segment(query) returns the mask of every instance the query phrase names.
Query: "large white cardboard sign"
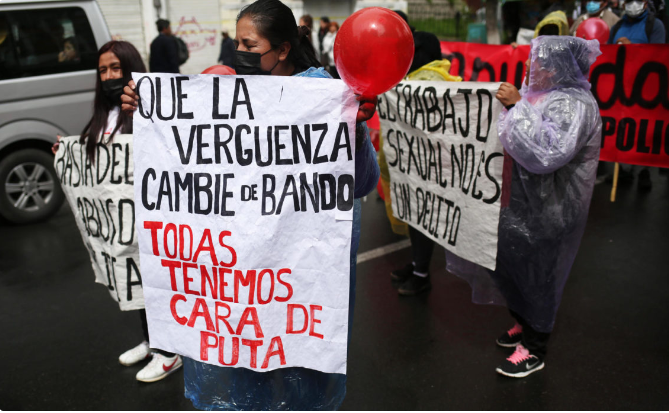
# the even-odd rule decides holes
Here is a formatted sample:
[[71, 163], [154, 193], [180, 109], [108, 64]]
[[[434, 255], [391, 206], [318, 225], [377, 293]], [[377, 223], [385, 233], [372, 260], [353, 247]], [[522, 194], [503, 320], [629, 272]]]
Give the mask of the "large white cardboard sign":
[[350, 251], [353, 210], [356, 100], [353, 94], [340, 80], [285, 77], [143, 74], [133, 74], [141, 100], [134, 117], [137, 224], [151, 346], [177, 353], [212, 365], [238, 367], [260, 371], [299, 366], [331, 373], [346, 373]]
[[134, 193], [133, 188], [132, 135], [118, 135], [114, 136], [113, 142], [96, 145], [95, 162], [91, 162], [86, 153], [86, 146], [79, 143], [79, 135], [61, 138], [59, 149], [55, 157], [55, 169], [64, 192], [74, 214], [77, 225], [90, 255], [96, 281], [107, 286], [113, 299], [117, 300], [121, 310], [133, 310], [145, 308], [139, 264], [139, 255], [135, 225]]
[[378, 110], [384, 142], [384, 148], [391, 178], [390, 187], [393, 215], [417, 229], [458, 256], [493, 270], [496, 264], [498, 227], [502, 191], [503, 148], [497, 136], [497, 121], [502, 105], [494, 97], [501, 83], [405, 81], [380, 97]]

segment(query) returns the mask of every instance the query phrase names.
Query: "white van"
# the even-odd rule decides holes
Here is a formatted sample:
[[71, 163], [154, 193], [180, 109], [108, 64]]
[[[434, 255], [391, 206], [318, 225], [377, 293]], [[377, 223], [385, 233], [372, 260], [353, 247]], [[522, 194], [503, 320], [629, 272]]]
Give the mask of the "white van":
[[53, 167], [53, 156], [50, 149], [58, 136], [79, 135], [92, 114], [97, 63], [97, 50], [112, 38], [96, 1], [37, 1], [3, 0], [0, 4], [0, 216], [13, 223], [27, 223], [47, 218], [57, 212], [64, 198]]

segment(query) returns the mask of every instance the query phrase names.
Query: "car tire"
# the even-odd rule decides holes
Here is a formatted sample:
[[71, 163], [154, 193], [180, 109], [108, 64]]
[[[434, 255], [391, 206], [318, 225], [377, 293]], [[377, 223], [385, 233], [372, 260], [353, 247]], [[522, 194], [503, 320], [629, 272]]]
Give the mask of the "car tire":
[[64, 194], [54, 168], [54, 157], [47, 152], [35, 149], [24, 149], [10, 153], [0, 160], [0, 214], [7, 220], [13, 223], [22, 224], [40, 221], [50, 217], [58, 211], [64, 200]]

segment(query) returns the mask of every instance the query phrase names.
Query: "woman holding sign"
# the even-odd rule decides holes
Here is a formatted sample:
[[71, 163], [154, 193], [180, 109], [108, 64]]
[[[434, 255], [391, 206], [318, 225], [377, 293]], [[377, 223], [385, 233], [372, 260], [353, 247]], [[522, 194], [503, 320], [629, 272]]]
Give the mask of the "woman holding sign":
[[[548, 339], [553, 328], [565, 285], [583, 235], [593, 190], [600, 149], [602, 120], [588, 81], [590, 67], [601, 53], [597, 41], [563, 36], [540, 36], [532, 41], [525, 82], [520, 92], [510, 83], [502, 83], [496, 96], [506, 109], [500, 114], [498, 127], [499, 137], [506, 151], [513, 159], [510, 190], [505, 186], [500, 217], [497, 261], [495, 271], [477, 273], [452, 254], [448, 254], [448, 269], [469, 279], [478, 302], [506, 304], [517, 323], [497, 340], [497, 345], [516, 349], [496, 370], [500, 374], [512, 377], [524, 377], [544, 368]], [[508, 176], [505, 170], [505, 185]]]
[[[116, 134], [131, 134], [133, 127], [132, 118], [121, 110], [121, 97], [124, 85], [130, 80], [132, 72], [147, 72], [139, 53], [131, 43], [123, 41], [110, 41], [101, 47], [98, 53], [98, 72], [92, 117], [84, 129], [80, 137], [80, 142], [85, 148], [86, 155], [91, 164], [96, 165], [101, 152], [100, 145], [111, 147]], [[151, 351], [149, 347], [149, 338], [146, 315], [141, 288], [139, 294], [135, 293], [132, 303], [127, 309], [139, 309], [139, 314], [143, 331], [144, 341], [135, 347], [123, 353], [119, 358], [120, 363], [127, 366], [133, 365], [153, 356], [151, 362], [136, 374], [136, 379], [145, 382], [152, 382], [160, 380], [178, 369], [182, 364], [180, 356], [158, 350]], [[60, 141], [51, 148], [55, 154], [58, 150]], [[134, 236], [134, 247], [137, 251], [137, 238]]]
[[[185, 372], [185, 394], [199, 409], [264, 410], [325, 410], [339, 408], [345, 394], [346, 375], [332, 374], [296, 367], [279, 369], [267, 372], [257, 372], [242, 368], [223, 368], [184, 358]], [[245, 8], [238, 15], [236, 29], [236, 57], [235, 68], [238, 75], [259, 75], [331, 78], [329, 74], [321, 67], [309, 38], [309, 28], [298, 27], [291, 9], [277, 0], [259, 0]], [[357, 116], [356, 137], [354, 205], [350, 263], [349, 338], [352, 320], [355, 291], [355, 264], [360, 232], [361, 197], [373, 190], [379, 178], [379, 171], [374, 150], [364, 121], [370, 119], [375, 111], [376, 98], [368, 99], [358, 98], [361, 103]], [[133, 82], [125, 90], [123, 110], [132, 113], [138, 105]]]

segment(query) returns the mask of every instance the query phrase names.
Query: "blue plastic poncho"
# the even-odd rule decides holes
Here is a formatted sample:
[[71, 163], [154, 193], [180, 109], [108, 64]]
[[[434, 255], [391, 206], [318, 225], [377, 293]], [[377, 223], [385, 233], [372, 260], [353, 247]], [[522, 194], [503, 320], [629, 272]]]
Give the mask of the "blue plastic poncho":
[[[262, 373], [242, 368], [225, 368], [203, 363], [184, 357], [184, 370], [185, 396], [190, 399], [195, 407], [202, 410], [335, 410], [340, 406], [346, 393], [346, 374], [330, 374], [304, 368], [285, 368]], [[379, 178], [379, 169], [366, 125], [362, 123], [357, 126], [356, 137], [364, 139], [363, 145], [355, 152], [355, 175], [354, 206], [350, 260], [349, 335], [349, 343], [354, 310], [357, 250], [359, 245], [361, 218], [361, 206], [360, 199], [374, 188]], [[307, 77], [330, 78], [329, 74], [323, 69], [311, 68], [295, 76]]]
[[594, 185], [601, 140], [601, 118], [587, 78], [591, 65], [600, 54], [598, 41], [564, 36], [542, 36], [532, 41], [529, 85], [524, 85], [520, 92], [522, 97], [511, 109], [500, 114], [498, 127], [499, 137], [506, 151], [513, 159], [509, 205], [503, 203], [500, 215], [497, 263], [495, 271], [488, 271], [448, 253], [448, 270], [468, 280], [473, 287], [473, 301], [479, 303], [505, 304], [539, 332], [551, 332], [564, 287], [583, 235]]

